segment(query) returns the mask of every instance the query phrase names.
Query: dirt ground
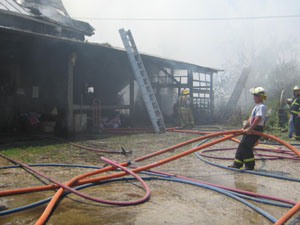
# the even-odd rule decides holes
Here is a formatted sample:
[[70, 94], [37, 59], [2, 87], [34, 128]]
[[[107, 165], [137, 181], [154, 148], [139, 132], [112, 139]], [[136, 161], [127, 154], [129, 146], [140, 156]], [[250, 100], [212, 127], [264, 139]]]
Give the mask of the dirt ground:
[[[151, 197], [147, 202], [138, 205], [124, 207], [99, 204], [71, 194], [61, 200], [48, 221], [47, 225], [69, 225], [120, 224], [124, 225], [171, 224], [189, 225], [196, 224], [217, 225], [221, 224], [250, 225], [272, 224], [273, 223], [247, 206], [235, 200], [216, 192], [192, 185], [159, 180], [146, 181], [151, 190]], [[163, 134], [144, 134], [113, 136], [102, 135], [78, 137], [76, 143], [96, 148], [118, 149], [122, 146], [127, 150], [132, 150], [132, 154], [126, 155], [102, 153], [85, 150], [74, 147], [65, 142], [50, 142], [43, 139], [29, 141], [25, 139], [15, 140], [13, 145], [2, 142], [0, 152], [14, 159], [27, 163], [59, 163], [103, 166], [106, 163], [100, 160], [101, 155], [120, 162], [129, 161], [135, 158], [198, 136], [194, 134], [168, 133]], [[155, 168], [157, 170], [180, 175], [218, 184], [296, 201], [300, 201], [300, 183], [231, 171], [214, 166], [200, 160], [192, 154]], [[120, 201], [134, 200], [143, 197], [144, 192], [139, 183], [132, 181], [119, 181], [86, 188], [81, 192], [104, 199]], [[42, 185], [40, 180], [20, 168], [13, 169], [0, 169], [0, 190]], [[256, 161], [256, 170], [286, 176], [300, 178], [300, 161], [284, 160], [276, 160]], [[47, 205], [43, 205], [12, 214], [0, 216], [0, 225], [25, 225], [34, 224]], [[0, 205], [4, 208], [13, 208], [52, 196], [55, 191], [45, 191], [26, 194], [0, 197]], [[49, 167], [34, 167], [38, 170], [59, 181], [66, 181], [77, 175], [92, 170], [84, 168]], [[289, 209], [249, 201], [278, 219]], [[147, 160], [137, 163], [138, 166], [145, 165], [186, 150], [199, 144], [195, 143]], [[236, 150], [207, 153], [213, 155], [233, 157]], [[224, 166], [231, 164], [231, 160], [208, 159]], [[233, 141], [227, 141], [213, 147], [219, 147], [238, 146]], [[298, 219], [299, 213], [290, 220], [288, 224], [300, 224]], [[8, 161], [0, 158], [0, 166], [11, 165]]]

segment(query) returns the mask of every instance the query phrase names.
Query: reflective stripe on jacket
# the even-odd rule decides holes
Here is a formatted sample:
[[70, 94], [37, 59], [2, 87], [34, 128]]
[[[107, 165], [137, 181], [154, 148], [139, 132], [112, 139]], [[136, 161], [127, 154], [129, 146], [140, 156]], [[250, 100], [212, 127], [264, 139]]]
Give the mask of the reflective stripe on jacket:
[[290, 110], [290, 113], [293, 114], [297, 115], [300, 111], [300, 96], [297, 96], [297, 97], [293, 99]]

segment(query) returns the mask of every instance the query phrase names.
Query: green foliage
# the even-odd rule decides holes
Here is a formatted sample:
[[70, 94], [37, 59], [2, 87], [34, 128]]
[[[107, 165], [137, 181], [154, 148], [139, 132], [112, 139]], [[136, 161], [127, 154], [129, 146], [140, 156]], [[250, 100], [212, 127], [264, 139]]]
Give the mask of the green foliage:
[[[265, 101], [265, 103], [267, 107], [267, 116], [265, 130], [268, 131], [273, 131], [277, 129], [279, 129], [279, 118], [278, 114], [279, 106], [279, 98], [272, 98]], [[241, 110], [235, 110], [233, 113], [231, 118], [228, 122], [229, 124], [240, 127], [242, 126], [243, 121], [248, 119], [251, 111], [251, 109], [249, 109], [246, 114], [244, 112], [243, 114]], [[281, 127], [284, 129], [287, 129], [287, 125], [288, 126], [286, 123], [285, 127]]]
[[268, 109], [267, 113], [267, 117], [265, 130], [269, 131], [273, 129], [274, 128], [278, 128], [279, 123], [278, 114], [279, 104], [278, 99], [274, 98], [265, 102], [265, 105], [266, 103]]

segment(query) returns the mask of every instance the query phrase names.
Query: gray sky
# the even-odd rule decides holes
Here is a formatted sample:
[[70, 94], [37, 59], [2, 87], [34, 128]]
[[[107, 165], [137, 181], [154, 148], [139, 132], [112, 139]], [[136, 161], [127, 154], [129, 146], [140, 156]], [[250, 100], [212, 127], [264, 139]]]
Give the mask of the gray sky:
[[123, 47], [119, 34], [118, 29], [123, 28], [131, 30], [139, 50], [146, 53], [193, 63], [204, 66], [219, 68], [224, 68], [226, 62], [238, 52], [244, 49], [276, 48], [282, 43], [293, 43], [295, 52], [299, 52], [300, 22], [300, 17], [288, 18], [246, 20], [202, 20], [198, 21], [158, 20], [99, 20], [90, 18], [144, 18], [163, 19], [218, 18], [272, 16], [300, 15], [300, 0], [294, 0], [150, 0], [86, 0], [82, 1], [76, 0], [63, 0], [64, 5], [71, 17], [90, 23], [95, 29], [95, 35], [88, 38], [90, 42], [109, 43], [114, 46]]

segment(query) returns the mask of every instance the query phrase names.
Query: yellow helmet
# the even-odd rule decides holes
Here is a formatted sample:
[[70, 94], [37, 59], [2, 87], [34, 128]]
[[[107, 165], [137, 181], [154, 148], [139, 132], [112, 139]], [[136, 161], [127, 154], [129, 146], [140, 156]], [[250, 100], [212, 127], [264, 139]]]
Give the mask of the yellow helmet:
[[189, 90], [188, 89], [184, 89], [182, 92], [182, 94], [186, 95], [189, 94]]
[[250, 92], [254, 95], [255, 95], [259, 96], [262, 100], [265, 100], [267, 96], [266, 92], [263, 87], [256, 87], [251, 89], [250, 88]]

